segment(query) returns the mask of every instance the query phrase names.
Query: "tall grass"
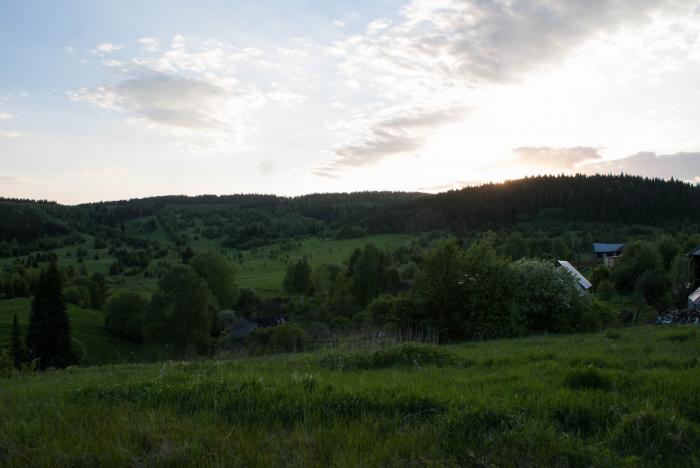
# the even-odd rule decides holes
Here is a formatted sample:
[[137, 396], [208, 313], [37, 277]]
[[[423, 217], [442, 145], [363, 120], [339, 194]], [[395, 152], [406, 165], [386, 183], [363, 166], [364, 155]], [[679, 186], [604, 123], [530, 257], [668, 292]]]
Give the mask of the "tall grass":
[[375, 350], [336, 349], [303, 354], [106, 366], [57, 371], [0, 380], [0, 466], [526, 466], [697, 466], [700, 462], [700, 367], [687, 364], [700, 353], [698, 339], [671, 340], [668, 333], [687, 333], [688, 328], [668, 329], [642, 327], [627, 329], [614, 341], [602, 334], [536, 337], [449, 346], [407, 343]]

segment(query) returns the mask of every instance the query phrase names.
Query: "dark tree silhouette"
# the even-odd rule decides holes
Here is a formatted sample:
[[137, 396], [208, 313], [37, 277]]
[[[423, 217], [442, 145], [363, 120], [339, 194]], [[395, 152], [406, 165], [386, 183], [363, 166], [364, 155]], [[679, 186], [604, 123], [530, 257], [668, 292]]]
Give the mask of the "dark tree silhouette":
[[41, 273], [32, 303], [26, 340], [28, 355], [31, 360], [37, 360], [37, 368], [44, 369], [51, 367], [63, 368], [73, 363], [74, 359], [71, 346], [71, 332], [66, 303], [63, 293], [63, 282], [56, 262], [51, 262], [49, 268]]
[[21, 333], [16, 313], [14, 314], [12, 331], [11, 336], [11, 347], [10, 351], [14, 366], [16, 369], [20, 369], [25, 357], [24, 349], [23, 348], [21, 338]]

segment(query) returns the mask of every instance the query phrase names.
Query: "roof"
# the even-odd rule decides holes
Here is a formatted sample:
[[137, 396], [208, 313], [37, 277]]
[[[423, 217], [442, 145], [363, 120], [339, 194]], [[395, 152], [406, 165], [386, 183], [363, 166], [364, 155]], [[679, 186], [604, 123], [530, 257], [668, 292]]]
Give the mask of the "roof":
[[624, 244], [618, 243], [593, 243], [593, 249], [594, 253], [598, 254], [615, 253], [621, 250], [624, 246]]
[[700, 245], [689, 252], [688, 251], [687, 256], [700, 256]]
[[587, 290], [592, 287], [592, 284], [577, 270], [567, 261], [562, 260], [558, 260], [557, 263], [560, 266], [564, 268], [576, 279], [578, 284], [583, 290]]
[[239, 318], [232, 323], [227, 329], [233, 339], [239, 340], [246, 337], [249, 333], [259, 326], [255, 323], [250, 321], [244, 318]]
[[688, 299], [694, 303], [700, 301], [700, 288], [699, 288], [689, 295]]

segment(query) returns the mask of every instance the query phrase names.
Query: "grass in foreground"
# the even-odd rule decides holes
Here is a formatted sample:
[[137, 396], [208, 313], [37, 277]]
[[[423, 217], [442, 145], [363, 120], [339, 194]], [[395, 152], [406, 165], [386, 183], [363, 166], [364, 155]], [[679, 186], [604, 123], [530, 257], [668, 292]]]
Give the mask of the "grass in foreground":
[[639, 327], [608, 333], [504, 340], [444, 347], [409, 345], [377, 352], [285, 355], [255, 358], [94, 367], [18, 377], [0, 381], [0, 465], [105, 466], [173, 466], [196, 465], [241, 466], [457, 466], [696, 466], [700, 464], [700, 340], [690, 328]]

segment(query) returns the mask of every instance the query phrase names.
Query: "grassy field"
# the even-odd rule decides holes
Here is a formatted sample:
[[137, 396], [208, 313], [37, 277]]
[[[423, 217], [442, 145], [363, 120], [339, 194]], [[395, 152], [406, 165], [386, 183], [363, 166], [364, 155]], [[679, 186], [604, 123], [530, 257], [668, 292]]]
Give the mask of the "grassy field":
[[350, 353], [337, 351], [249, 358], [103, 366], [21, 376], [0, 381], [0, 466], [566, 466], [699, 466], [700, 462], [700, 338], [692, 327], [637, 327], [584, 335], [546, 336], [439, 347], [408, 345], [381, 350]]
[[[87, 364], [98, 364], [120, 362], [143, 361], [152, 361], [162, 357], [163, 352], [156, 346], [138, 344], [117, 338], [107, 332], [104, 327], [104, 320], [102, 312], [69, 305], [69, 316], [71, 321], [72, 333], [73, 338], [77, 339], [85, 347]], [[23, 335], [25, 334], [30, 310], [31, 299], [27, 298], [20, 299], [0, 300], [0, 349], [9, 349], [10, 333], [14, 314], [17, 314], [18, 319]]]
[[347, 260], [355, 248], [360, 248], [369, 243], [373, 243], [380, 249], [391, 249], [410, 244], [416, 237], [409, 235], [375, 235], [356, 239], [340, 240], [315, 238], [293, 241], [290, 246], [283, 248], [279, 243], [269, 246], [242, 253], [243, 262], [237, 262], [236, 267], [239, 273], [238, 280], [241, 287], [253, 287], [263, 293], [273, 294], [282, 292], [282, 283], [289, 262], [306, 256], [312, 267], [327, 263], [333, 263], [341, 265], [343, 261]]
[[[381, 249], [390, 249], [410, 244], [417, 237], [410, 235], [396, 235], [391, 234], [366, 236], [362, 238], [345, 240], [325, 239], [313, 237], [295, 240], [285, 244], [274, 243], [264, 247], [242, 251], [221, 248], [218, 242], [205, 239], [199, 239], [189, 244], [196, 253], [211, 250], [220, 252], [228, 258], [238, 271], [237, 281], [240, 287], [253, 287], [264, 296], [283, 294], [282, 284], [288, 263], [306, 256], [313, 267], [326, 263], [341, 264], [348, 259], [353, 250], [362, 247], [368, 243], [373, 243]], [[98, 273], [106, 274], [111, 287], [116, 290], [129, 289], [148, 295], [157, 291], [158, 283], [157, 279], [140, 274], [132, 276], [108, 276], [110, 265], [117, 259], [107, 253], [107, 249], [94, 250], [94, 239], [86, 234], [85, 241], [80, 245], [68, 246], [53, 250], [61, 266], [72, 266], [77, 270], [84, 266], [89, 274]], [[159, 260], [174, 264], [182, 262], [180, 256], [174, 252]], [[164, 234], [158, 231], [140, 236], [156, 239], [167, 245]], [[78, 247], [82, 247], [86, 252], [83, 262], [79, 263], [76, 254]], [[14, 258], [0, 259], [0, 266], [12, 263]]]

